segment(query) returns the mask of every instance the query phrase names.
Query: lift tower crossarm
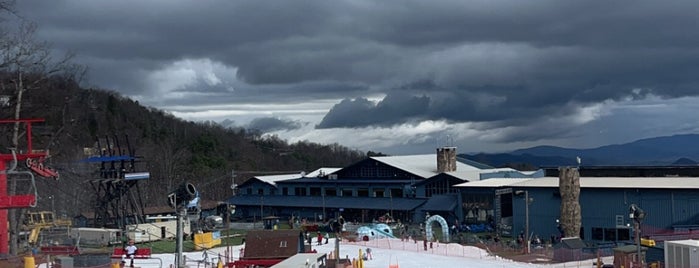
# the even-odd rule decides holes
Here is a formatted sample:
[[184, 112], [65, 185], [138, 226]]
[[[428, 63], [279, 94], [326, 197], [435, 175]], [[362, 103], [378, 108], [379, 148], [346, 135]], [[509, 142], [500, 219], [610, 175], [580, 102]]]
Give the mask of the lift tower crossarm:
[[[38, 118], [30, 119], [4, 119], [0, 120], [0, 124], [11, 123], [24, 123], [26, 132], [26, 151], [19, 150], [15, 148], [19, 152], [8, 154], [0, 154], [0, 223], [6, 223], [8, 219], [7, 213], [7, 209], [16, 208], [27, 208], [36, 205], [36, 195], [8, 195], [7, 190], [7, 175], [14, 170], [7, 170], [7, 162], [14, 162], [14, 167], [16, 167], [17, 162], [24, 161], [29, 158], [38, 158], [45, 157], [49, 154], [44, 151], [34, 151], [32, 145], [32, 134], [31, 123], [44, 122], [44, 119]], [[0, 224], [0, 254], [9, 254], [9, 247], [8, 226], [5, 224]]]

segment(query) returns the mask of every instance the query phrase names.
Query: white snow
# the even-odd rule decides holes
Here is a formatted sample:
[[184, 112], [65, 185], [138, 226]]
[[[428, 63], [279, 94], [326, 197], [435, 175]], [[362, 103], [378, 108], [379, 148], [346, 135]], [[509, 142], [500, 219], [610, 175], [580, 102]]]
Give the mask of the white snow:
[[[491, 255], [486, 251], [476, 247], [453, 244], [435, 243], [432, 248], [425, 251], [422, 243], [397, 239], [386, 238], [352, 243], [345, 241], [340, 242], [340, 255], [344, 257], [357, 258], [360, 248], [364, 252], [367, 248], [371, 248], [373, 259], [364, 262], [364, 267], [369, 268], [387, 267], [391, 264], [398, 264], [400, 268], [422, 268], [473, 267], [493, 268], [512, 267], [593, 267], [594, 260], [589, 260], [556, 264], [533, 264], [517, 262]], [[216, 267], [219, 256], [225, 256], [227, 247], [219, 247], [204, 251], [182, 253], [185, 257], [187, 267]], [[156, 254], [150, 259], [135, 260], [135, 266], [145, 268], [170, 267], [174, 264], [175, 254]], [[331, 253], [334, 249], [334, 239], [330, 239], [328, 244], [317, 246], [312, 247], [320, 253]], [[235, 260], [237, 260], [241, 246], [230, 246], [229, 251]], [[606, 264], [612, 264], [612, 257], [605, 257], [602, 261]], [[43, 263], [37, 267], [47, 267]]]

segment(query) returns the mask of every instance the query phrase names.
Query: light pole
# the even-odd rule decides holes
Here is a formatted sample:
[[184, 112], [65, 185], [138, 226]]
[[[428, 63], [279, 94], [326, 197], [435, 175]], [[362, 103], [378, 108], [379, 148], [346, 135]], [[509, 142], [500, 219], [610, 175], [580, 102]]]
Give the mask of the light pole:
[[528, 193], [528, 191], [525, 191], [525, 200], [526, 204], [525, 209], [525, 218], [526, 218], [525, 222], [525, 226], [526, 234], [525, 233], [526, 239], [526, 252], [527, 254], [530, 253], [530, 248], [529, 229], [529, 207], [530, 201]]
[[629, 217], [634, 220], [635, 236], [637, 247], [637, 257], [636, 259], [638, 267], [642, 267], [643, 262], [641, 258], [641, 239], [640, 235], [641, 231], [640, 229], [640, 225], [642, 221], [646, 216], [644, 211], [639, 207], [635, 204], [631, 204], [629, 208]]
[[54, 200], [55, 200], [53, 195], [52, 195], [48, 197], [51, 201], [51, 210], [54, 215], [54, 217], [56, 217], [55, 208], [54, 204], [55, 204]]
[[264, 216], [263, 217], [264, 211], [264, 195], [262, 195], [260, 196], [261, 202], [260, 201], [261, 220]]
[[322, 196], [323, 213], [322, 214], [323, 220], [324, 222], [327, 218], [326, 219], [326, 214], [325, 197], [325, 192], [323, 189]]
[[515, 192], [515, 194], [519, 195], [524, 194], [525, 204], [525, 234], [523, 238], [526, 242], [525, 253], [529, 254], [530, 250], [529, 228], [529, 206], [531, 201], [528, 194], [528, 190], [520, 190]]
[[390, 214], [391, 220], [395, 219], [393, 217], [393, 207], [392, 192], [389, 191], [390, 205]]

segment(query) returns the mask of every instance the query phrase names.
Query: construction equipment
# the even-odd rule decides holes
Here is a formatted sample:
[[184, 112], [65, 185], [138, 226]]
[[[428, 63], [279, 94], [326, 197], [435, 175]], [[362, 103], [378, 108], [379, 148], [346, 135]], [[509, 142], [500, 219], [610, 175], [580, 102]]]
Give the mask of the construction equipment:
[[27, 212], [24, 222], [22, 226], [22, 231], [29, 232], [28, 236], [27, 241], [30, 245], [36, 245], [39, 240], [40, 233], [43, 229], [55, 227], [69, 227], [73, 224], [70, 220], [66, 219], [60, 219], [56, 218], [55, 213], [51, 211], [39, 211], [35, 212]]
[[648, 238], [642, 238], [640, 239], [640, 243], [642, 246], [651, 247], [655, 247], [656, 245], [656, 241], [652, 239]]

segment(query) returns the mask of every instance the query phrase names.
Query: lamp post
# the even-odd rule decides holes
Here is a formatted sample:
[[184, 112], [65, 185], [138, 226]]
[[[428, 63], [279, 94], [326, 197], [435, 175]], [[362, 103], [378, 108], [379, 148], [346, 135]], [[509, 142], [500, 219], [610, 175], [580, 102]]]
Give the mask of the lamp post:
[[264, 195], [261, 195], [260, 198], [261, 201], [260, 202], [261, 220], [264, 216]]
[[390, 214], [391, 220], [395, 219], [393, 217], [393, 205], [392, 192], [389, 192], [390, 204]]
[[634, 226], [636, 239], [637, 249], [637, 257], [636, 259], [638, 267], [642, 267], [643, 263], [641, 256], [641, 239], [640, 235], [641, 231], [640, 229], [640, 225], [642, 221], [646, 216], [644, 211], [639, 207], [635, 204], [631, 204], [629, 208], [629, 217], [634, 220]]
[[525, 234], [523, 238], [526, 242], [525, 253], [529, 254], [530, 250], [529, 228], [529, 206], [531, 201], [529, 197], [528, 190], [518, 190], [520, 191], [515, 191], [515, 194], [518, 195], [524, 194], [525, 206]]
[[323, 188], [322, 197], [323, 213], [322, 212], [323, 221], [326, 221], [327, 218], [326, 215], [325, 196], [325, 192]]
[[529, 229], [529, 206], [530, 202], [529, 198], [528, 191], [525, 191], [525, 217], [526, 218], [525, 222], [525, 226], [526, 234], [525, 233], [526, 241], [526, 254], [530, 253], [530, 248]]
[[55, 201], [53, 200], [55, 200], [53, 195], [52, 195], [48, 197], [51, 201], [51, 210], [54, 215], [54, 217], [56, 217], [55, 212], [55, 205], [54, 207]]

